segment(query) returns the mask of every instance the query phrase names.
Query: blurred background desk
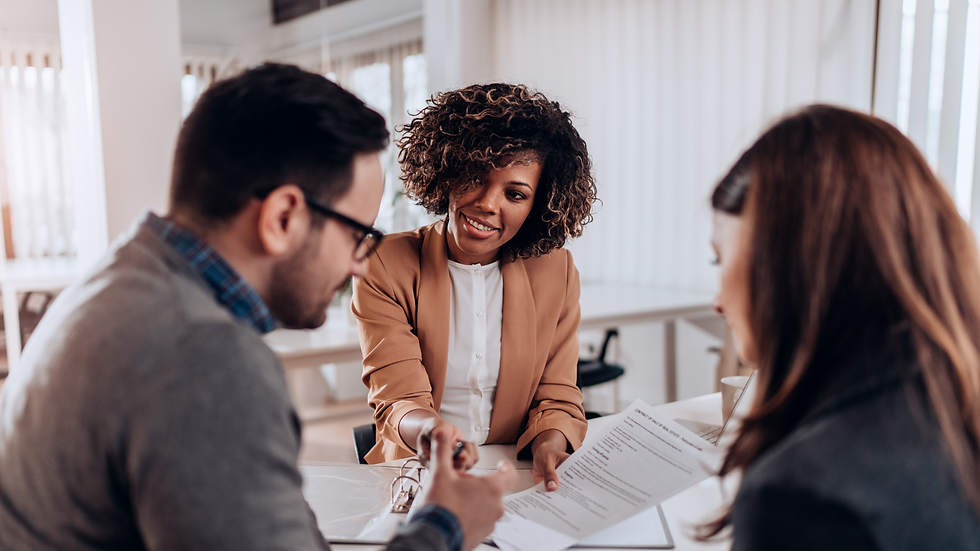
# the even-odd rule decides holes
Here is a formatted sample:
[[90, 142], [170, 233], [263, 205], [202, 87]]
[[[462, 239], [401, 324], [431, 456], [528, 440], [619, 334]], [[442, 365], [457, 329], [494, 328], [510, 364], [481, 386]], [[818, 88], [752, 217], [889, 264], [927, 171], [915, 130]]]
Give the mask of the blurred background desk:
[[2, 299], [4, 328], [8, 370], [15, 369], [20, 357], [22, 347], [19, 293], [39, 291], [46, 292], [59, 291], [72, 283], [81, 274], [80, 262], [76, 258], [58, 257], [33, 258], [13, 259], [0, 263], [0, 295]]
[[[637, 323], [664, 322], [664, 356], [666, 396], [668, 403], [677, 399], [677, 347], [676, 320], [682, 319], [713, 316], [713, 294], [656, 287], [622, 284], [582, 284], [580, 301], [582, 313], [580, 329], [602, 329]], [[340, 313], [344, 318], [340, 320], [331, 319], [321, 328], [309, 331], [277, 330], [266, 336], [265, 340], [279, 356], [285, 368], [314, 367], [325, 364], [362, 360], [356, 326], [346, 322], [346, 313]]]

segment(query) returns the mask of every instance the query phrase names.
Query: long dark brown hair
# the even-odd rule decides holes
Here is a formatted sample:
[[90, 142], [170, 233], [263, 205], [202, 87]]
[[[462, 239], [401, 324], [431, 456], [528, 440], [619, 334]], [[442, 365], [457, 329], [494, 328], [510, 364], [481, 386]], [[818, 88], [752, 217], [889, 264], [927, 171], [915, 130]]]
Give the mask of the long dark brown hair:
[[[966, 496], [980, 513], [980, 255], [970, 229], [958, 214], [955, 205], [914, 145], [891, 124], [860, 113], [818, 104], [778, 122], [747, 150], [713, 192], [712, 203], [715, 210], [744, 217], [750, 235], [750, 328], [755, 340], [759, 387], [752, 413], [747, 417], [722, 466], [721, 475], [745, 469], [792, 431], [812, 408], [815, 396], [830, 379], [829, 366], [857, 347], [878, 344], [897, 327], [905, 327], [920, 366], [929, 406], [940, 426]], [[701, 537], [717, 535], [731, 520], [728, 511], [715, 522], [701, 527]]]

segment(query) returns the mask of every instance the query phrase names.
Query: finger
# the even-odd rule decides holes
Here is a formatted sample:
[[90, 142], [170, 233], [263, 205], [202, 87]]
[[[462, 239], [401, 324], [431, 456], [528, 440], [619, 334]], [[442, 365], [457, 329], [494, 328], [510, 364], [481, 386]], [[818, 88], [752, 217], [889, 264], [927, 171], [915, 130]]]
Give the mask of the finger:
[[532, 473], [536, 483], [544, 482], [547, 463], [547, 455], [542, 452], [532, 458]]
[[424, 468], [427, 467], [430, 461], [431, 451], [431, 441], [427, 434], [420, 432], [417, 444], [417, 457]]
[[518, 476], [515, 467], [508, 461], [502, 459], [497, 464], [497, 472], [492, 476], [496, 485], [501, 492], [505, 492], [514, 486], [518, 480]]
[[555, 468], [558, 457], [554, 455], [549, 454], [543, 458], [542, 465], [542, 477], [545, 483], [545, 487], [547, 491], [554, 491], [558, 489], [559, 485], [558, 477]]
[[559, 487], [559, 480], [557, 474], [553, 471], [549, 474], [545, 474], [545, 485], [546, 491], [556, 491]]
[[452, 471], [453, 461], [452, 455], [454, 447], [450, 442], [445, 431], [436, 429], [432, 431], [431, 437], [430, 468], [434, 477], [442, 476], [445, 471]]

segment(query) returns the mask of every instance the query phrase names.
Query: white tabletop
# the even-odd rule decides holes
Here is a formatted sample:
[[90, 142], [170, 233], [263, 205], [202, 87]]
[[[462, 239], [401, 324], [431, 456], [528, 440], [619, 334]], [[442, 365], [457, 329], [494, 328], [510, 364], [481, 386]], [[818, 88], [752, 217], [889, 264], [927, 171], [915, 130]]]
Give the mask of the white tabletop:
[[[665, 501], [661, 505], [675, 545], [674, 549], [682, 551], [695, 550], [728, 551], [731, 546], [730, 540], [713, 543], [703, 543], [693, 540], [693, 527], [711, 518], [717, 513], [724, 502], [721, 483], [716, 476], [698, 484]], [[675, 419], [684, 419], [714, 424], [722, 424], [720, 392], [690, 399], [657, 406], [657, 410]], [[521, 479], [518, 490], [533, 484], [533, 477], [530, 473], [530, 461], [516, 462], [516, 451], [514, 446], [490, 445], [480, 447], [480, 459], [475, 468], [480, 469], [493, 469], [500, 458], [515, 461]], [[346, 551], [371, 551], [382, 548], [379, 546], [350, 545], [333, 544], [332, 549]], [[589, 434], [595, 434], [614, 418], [606, 417], [591, 420], [589, 424]], [[734, 489], [731, 483], [725, 485], [725, 490], [732, 496]], [[478, 549], [489, 551], [494, 548], [482, 546]]]
[[580, 305], [582, 317], [579, 329], [601, 329], [634, 323], [646, 323], [702, 315], [712, 315], [713, 294], [709, 293], [635, 284], [584, 283], [581, 287]]
[[[359, 362], [362, 358], [358, 334], [356, 326], [344, 324], [331, 323], [328, 316], [328, 323], [315, 330], [294, 330], [278, 329], [264, 336], [265, 342], [277, 353], [285, 368], [304, 367], [313, 367], [328, 363], [351, 362]], [[333, 309], [330, 314], [344, 314]]]
[[14, 286], [28, 290], [42, 290], [62, 288], [74, 281], [80, 275], [81, 264], [77, 258], [71, 257], [43, 257], [39, 258], [31, 258], [9, 259], [0, 263], [0, 286]]

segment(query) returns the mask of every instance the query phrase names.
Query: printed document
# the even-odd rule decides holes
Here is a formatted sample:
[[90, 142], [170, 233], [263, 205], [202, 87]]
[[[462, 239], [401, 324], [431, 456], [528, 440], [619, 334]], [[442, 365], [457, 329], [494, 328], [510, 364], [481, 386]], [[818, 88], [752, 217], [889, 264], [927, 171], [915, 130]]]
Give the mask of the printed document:
[[561, 486], [555, 492], [545, 492], [542, 484], [504, 498], [507, 514], [497, 525], [492, 538], [505, 548], [521, 551], [558, 551], [656, 505], [664, 500], [713, 475], [723, 459], [723, 452], [655, 410], [641, 400], [636, 400], [619, 418], [590, 440], [591, 444], [575, 452], [557, 469]]

